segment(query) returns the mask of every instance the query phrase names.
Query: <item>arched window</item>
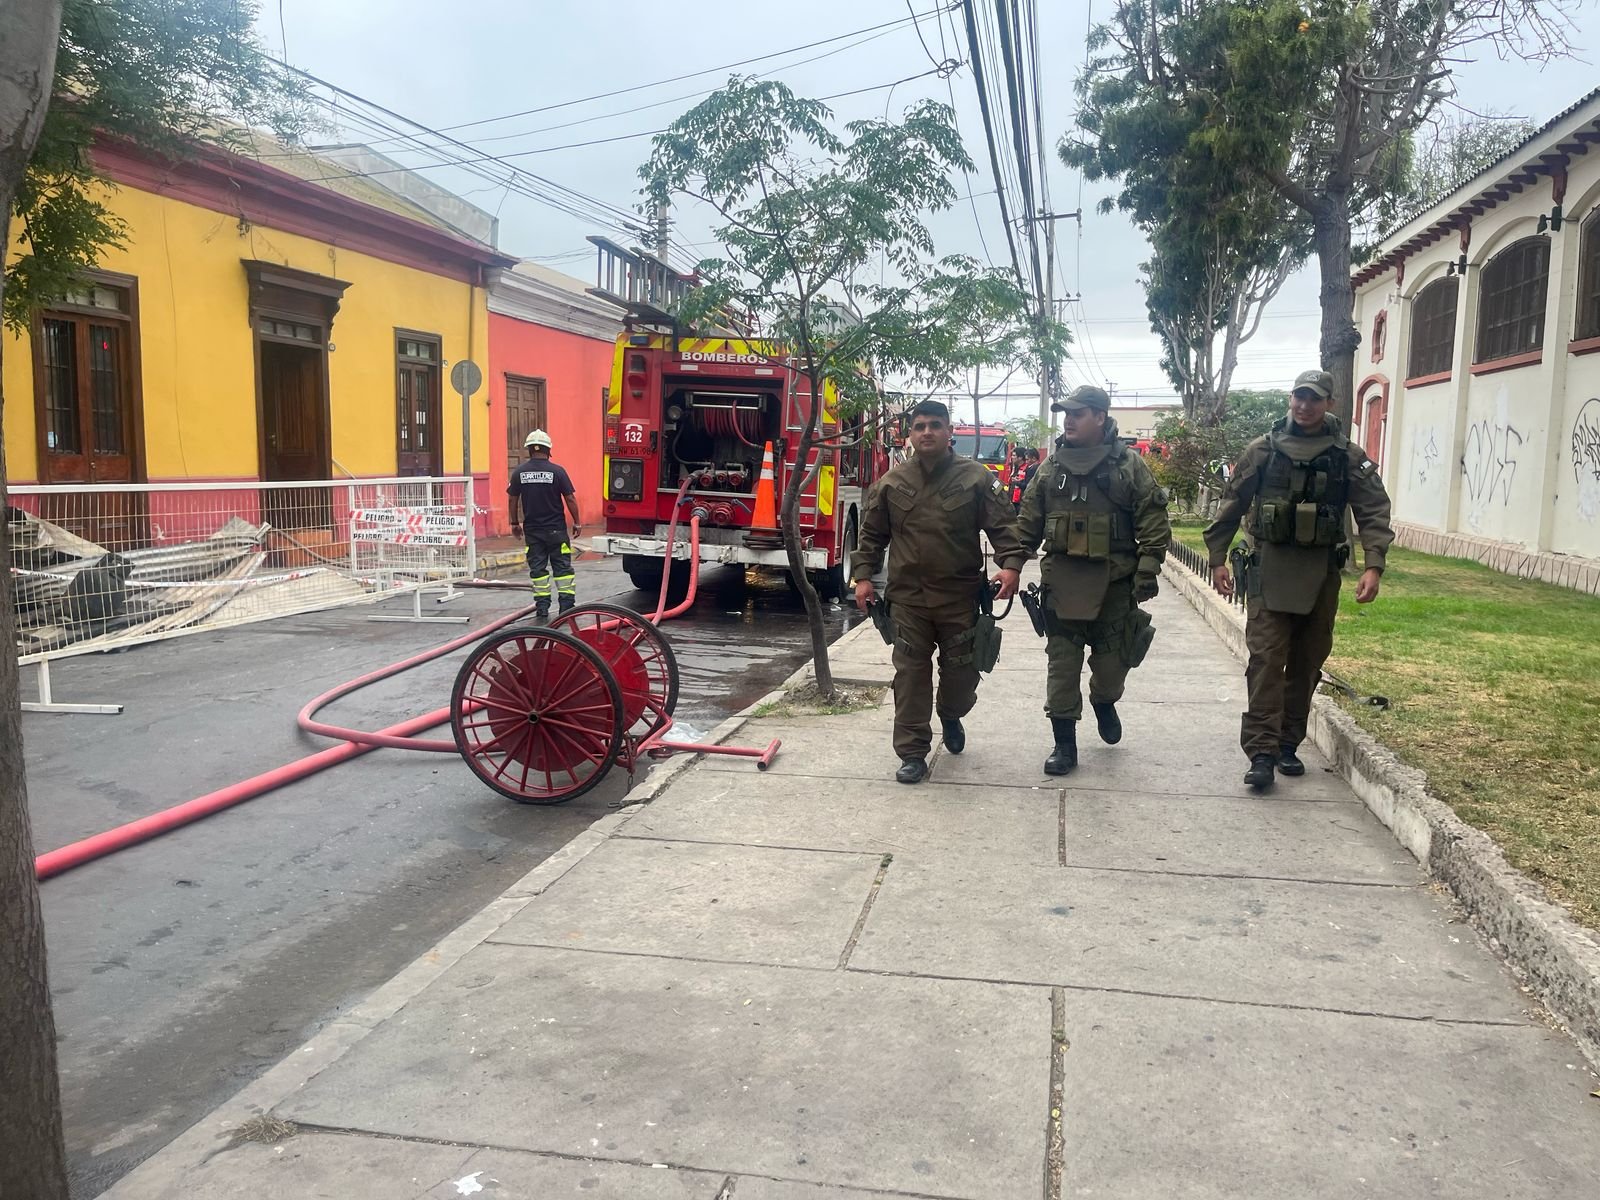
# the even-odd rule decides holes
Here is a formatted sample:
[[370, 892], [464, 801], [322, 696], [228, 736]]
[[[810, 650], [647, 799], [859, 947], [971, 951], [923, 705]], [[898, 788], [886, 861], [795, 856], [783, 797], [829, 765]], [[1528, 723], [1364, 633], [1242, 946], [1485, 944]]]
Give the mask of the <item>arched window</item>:
[[1410, 347], [1407, 374], [1410, 379], [1450, 373], [1452, 366], [1454, 348], [1459, 279], [1446, 276], [1430, 283], [1417, 294], [1413, 302], [1410, 332]]
[[1600, 337], [1600, 206], [1584, 222], [1581, 235], [1578, 304], [1575, 337], [1581, 339]]
[[1485, 263], [1480, 272], [1479, 318], [1475, 362], [1483, 363], [1538, 351], [1542, 349], [1548, 282], [1549, 238], [1534, 236], [1516, 241]]

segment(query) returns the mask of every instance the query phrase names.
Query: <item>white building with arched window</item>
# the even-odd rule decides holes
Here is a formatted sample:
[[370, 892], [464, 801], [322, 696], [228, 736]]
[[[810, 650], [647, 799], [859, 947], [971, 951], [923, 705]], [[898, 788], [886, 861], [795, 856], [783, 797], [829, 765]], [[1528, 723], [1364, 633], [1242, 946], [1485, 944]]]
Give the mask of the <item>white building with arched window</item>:
[[1399, 542], [1419, 549], [1479, 559], [1499, 568], [1600, 593], [1600, 92], [1599, 88], [1550, 121], [1511, 154], [1382, 242], [1368, 265], [1356, 273], [1355, 321], [1363, 336], [1356, 369], [1355, 437], [1378, 460], [1392, 496]]

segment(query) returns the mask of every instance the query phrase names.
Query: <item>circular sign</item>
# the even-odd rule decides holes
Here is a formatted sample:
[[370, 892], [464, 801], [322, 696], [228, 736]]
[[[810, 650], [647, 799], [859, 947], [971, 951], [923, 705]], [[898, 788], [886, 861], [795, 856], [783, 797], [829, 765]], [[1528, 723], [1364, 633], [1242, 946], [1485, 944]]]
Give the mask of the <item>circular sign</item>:
[[460, 360], [452, 367], [450, 377], [451, 386], [462, 396], [470, 396], [481, 387], [483, 378], [481, 369], [472, 360]]

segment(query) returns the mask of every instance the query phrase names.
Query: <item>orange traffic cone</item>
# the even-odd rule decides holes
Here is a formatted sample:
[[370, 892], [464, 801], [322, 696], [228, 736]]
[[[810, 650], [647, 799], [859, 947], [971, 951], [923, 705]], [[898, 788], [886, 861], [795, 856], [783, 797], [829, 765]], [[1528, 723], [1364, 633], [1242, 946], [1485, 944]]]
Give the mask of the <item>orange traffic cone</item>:
[[743, 539], [751, 547], [781, 545], [781, 534], [778, 528], [775, 498], [775, 474], [772, 442], [766, 442], [761, 472], [757, 485], [750, 530]]

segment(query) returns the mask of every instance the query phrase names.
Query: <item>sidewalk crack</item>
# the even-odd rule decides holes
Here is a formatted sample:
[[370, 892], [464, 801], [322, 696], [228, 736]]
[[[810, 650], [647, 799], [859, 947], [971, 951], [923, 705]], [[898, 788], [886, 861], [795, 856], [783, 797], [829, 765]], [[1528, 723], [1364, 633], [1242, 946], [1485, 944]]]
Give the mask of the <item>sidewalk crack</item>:
[[1065, 1057], [1070, 1046], [1065, 1029], [1065, 990], [1059, 986], [1051, 988], [1051, 1022], [1049, 1108], [1046, 1129], [1046, 1152], [1043, 1200], [1060, 1200], [1064, 1171], [1064, 1139], [1063, 1120]]
[[884, 854], [877, 872], [853, 929], [841, 954], [838, 965], [838, 970], [847, 970], [852, 954], [858, 943], [878, 893], [882, 886], [888, 869], [893, 860], [893, 854]]

